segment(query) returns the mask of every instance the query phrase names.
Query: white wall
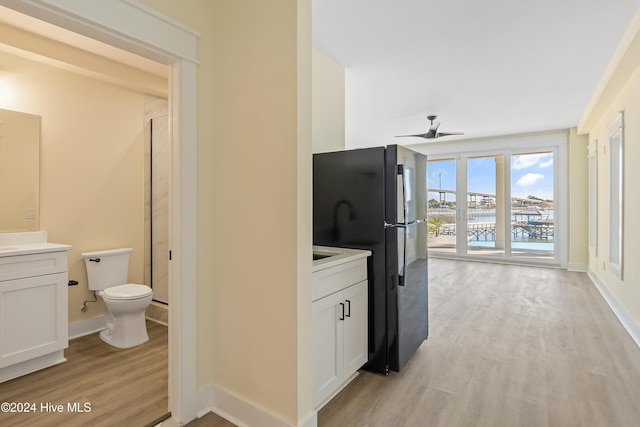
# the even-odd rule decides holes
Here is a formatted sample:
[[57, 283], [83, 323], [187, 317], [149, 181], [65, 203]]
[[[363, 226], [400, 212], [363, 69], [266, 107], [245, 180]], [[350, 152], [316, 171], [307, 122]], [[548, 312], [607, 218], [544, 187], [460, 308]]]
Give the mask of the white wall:
[[313, 153], [345, 150], [345, 72], [343, 67], [323, 53], [314, 48], [312, 52], [312, 129]]

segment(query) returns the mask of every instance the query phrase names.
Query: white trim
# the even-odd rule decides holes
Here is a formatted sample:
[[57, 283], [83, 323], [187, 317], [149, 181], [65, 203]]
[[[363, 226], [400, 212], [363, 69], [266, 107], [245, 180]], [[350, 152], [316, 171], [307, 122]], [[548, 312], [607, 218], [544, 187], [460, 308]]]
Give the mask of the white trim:
[[[535, 261], [530, 264], [567, 268], [569, 243], [568, 224], [568, 158], [569, 130], [561, 131], [468, 140], [460, 140], [449, 143], [437, 145], [418, 146], [420, 152], [425, 153], [430, 161], [456, 159], [456, 187], [457, 191], [456, 202], [457, 227], [460, 229], [466, 215], [467, 173], [466, 161], [470, 158], [487, 156], [491, 157], [503, 155], [505, 160], [505, 192], [511, 195], [511, 156], [540, 152], [552, 152], [554, 157], [553, 169], [554, 173], [553, 187], [555, 204], [554, 213], [558, 225], [554, 242], [554, 259], [549, 261]], [[432, 252], [440, 258], [480, 259], [481, 255], [467, 253], [468, 243], [464, 234], [457, 234], [456, 239], [456, 254]], [[505, 242], [505, 252], [503, 257], [490, 258], [500, 262], [519, 264], [523, 262], [511, 255], [511, 242]], [[510, 217], [511, 208], [509, 203], [505, 203], [505, 219]], [[481, 148], [478, 148], [478, 141], [482, 141]], [[510, 236], [510, 228], [504, 237]], [[507, 221], [504, 228], [510, 227]]]
[[[198, 33], [182, 24], [176, 25], [176, 21], [157, 12], [152, 14], [148, 12], [149, 8], [133, 0], [1, 0], [0, 4], [14, 10], [72, 31], [165, 64], [169, 64], [179, 59], [196, 62], [196, 44], [192, 42], [198, 37]], [[128, 19], [121, 19], [124, 15]]]
[[170, 247], [174, 256], [169, 268], [171, 294], [169, 340], [169, 408], [174, 419], [181, 423], [186, 423], [196, 417], [206, 400], [197, 387], [197, 334], [196, 311], [197, 301], [196, 264], [197, 246], [196, 229], [197, 213], [196, 167], [197, 131], [196, 127], [197, 107], [197, 76], [196, 69], [197, 33], [183, 25], [175, 25], [175, 21], [158, 13], [150, 13], [148, 8], [132, 0], [0, 0], [0, 5], [114, 46], [165, 64], [171, 64], [170, 101], [170, 117], [173, 155], [171, 184]]
[[[612, 121], [608, 128], [609, 136], [609, 214], [609, 245], [608, 264], [609, 268], [620, 281], [624, 280], [624, 192], [625, 188], [624, 181], [624, 111], [620, 111]], [[617, 261], [613, 259], [614, 252], [618, 259]], [[619, 138], [618, 143], [614, 142], [614, 138]], [[613, 250], [615, 245], [615, 252]]]
[[101, 331], [105, 328], [105, 324], [104, 315], [100, 315], [92, 318], [71, 323], [68, 326], [68, 335], [70, 340], [95, 333]]
[[604, 284], [593, 270], [589, 267], [587, 274], [618, 319], [638, 346], [640, 348], [640, 326], [618, 301], [616, 297], [609, 291], [608, 287]]
[[227, 420], [240, 427], [247, 426], [274, 427], [291, 427], [295, 426], [306, 427], [317, 427], [317, 412], [313, 411], [303, 420], [298, 424], [283, 419], [267, 409], [263, 408], [224, 388], [218, 385], [212, 385], [209, 390], [214, 404], [206, 411], [199, 415], [202, 416], [209, 412], [214, 412]]

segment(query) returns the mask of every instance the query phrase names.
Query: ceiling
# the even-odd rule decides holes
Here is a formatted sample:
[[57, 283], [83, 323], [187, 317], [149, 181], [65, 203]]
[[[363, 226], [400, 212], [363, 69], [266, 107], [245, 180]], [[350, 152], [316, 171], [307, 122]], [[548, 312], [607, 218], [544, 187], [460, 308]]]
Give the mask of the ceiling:
[[[464, 132], [464, 136], [449, 136], [440, 141], [566, 129], [577, 125], [620, 41], [640, 4], [640, 0], [537, 0], [533, 1], [493, 0], [478, 1], [470, 0], [314, 0], [313, 5], [313, 43], [315, 47], [345, 67], [346, 119], [346, 143], [348, 148], [398, 143], [397, 135], [425, 133], [428, 128], [427, 115], [437, 115], [441, 132]], [[425, 143], [422, 138], [402, 138], [402, 144]]]
[[[400, 142], [404, 144], [423, 144], [426, 140], [419, 138], [395, 139], [396, 135], [425, 133], [429, 125], [427, 115], [437, 115], [441, 132], [464, 132], [464, 136], [452, 136], [437, 140], [444, 141], [564, 129], [577, 125], [640, 2], [636, 0], [540, 0], [533, 1], [487, 0], [481, 2], [469, 0], [313, 0], [313, 45], [345, 67], [346, 139], [347, 147], [377, 146]], [[169, 69], [165, 66], [0, 7], [0, 21], [99, 54], [164, 77]]]

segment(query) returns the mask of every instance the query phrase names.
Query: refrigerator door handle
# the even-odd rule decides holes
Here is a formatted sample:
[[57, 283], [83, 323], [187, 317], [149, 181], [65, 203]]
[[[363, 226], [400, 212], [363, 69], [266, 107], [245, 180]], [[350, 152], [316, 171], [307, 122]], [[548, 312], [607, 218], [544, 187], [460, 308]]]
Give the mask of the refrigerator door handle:
[[384, 227], [387, 228], [405, 228], [408, 226], [416, 224], [423, 223], [427, 222], [427, 219], [419, 219], [417, 220], [410, 221], [406, 223], [404, 223], [390, 224], [386, 222], [384, 223]]
[[407, 259], [406, 255], [407, 251], [407, 229], [406, 225], [403, 229], [403, 240], [402, 265], [402, 269], [399, 273], [398, 278], [398, 286], [405, 286], [405, 277], [407, 266]]

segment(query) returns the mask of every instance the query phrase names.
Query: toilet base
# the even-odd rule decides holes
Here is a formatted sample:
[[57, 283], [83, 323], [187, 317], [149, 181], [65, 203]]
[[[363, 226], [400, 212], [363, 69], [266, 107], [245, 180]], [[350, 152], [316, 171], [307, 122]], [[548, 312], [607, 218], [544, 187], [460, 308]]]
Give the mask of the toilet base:
[[120, 318], [116, 319], [116, 325], [107, 322], [106, 327], [99, 335], [102, 341], [112, 346], [122, 349], [132, 348], [145, 343], [149, 340], [146, 328], [146, 321], [142, 312], [136, 315], [122, 316], [127, 319]]

